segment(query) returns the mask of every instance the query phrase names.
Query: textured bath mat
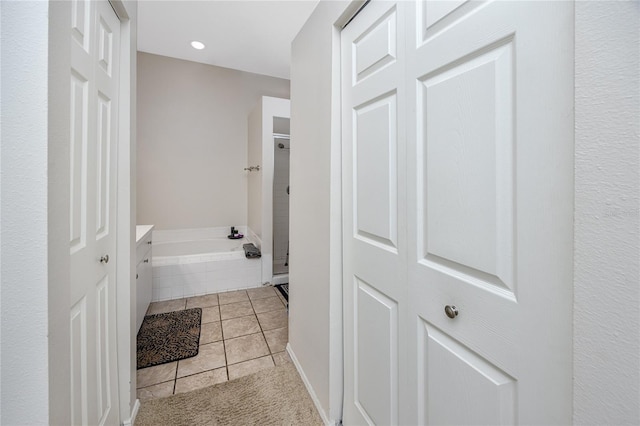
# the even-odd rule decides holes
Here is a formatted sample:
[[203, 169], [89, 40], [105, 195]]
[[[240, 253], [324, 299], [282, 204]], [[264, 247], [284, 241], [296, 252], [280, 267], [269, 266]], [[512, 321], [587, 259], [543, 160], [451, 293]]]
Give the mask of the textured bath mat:
[[289, 291], [288, 287], [288, 283], [283, 284], [275, 285], [276, 288], [280, 291], [283, 296], [287, 301], [288, 302]]
[[196, 308], [179, 311], [145, 316], [137, 337], [137, 370], [174, 361], [192, 357], [198, 354], [201, 324], [202, 308]]

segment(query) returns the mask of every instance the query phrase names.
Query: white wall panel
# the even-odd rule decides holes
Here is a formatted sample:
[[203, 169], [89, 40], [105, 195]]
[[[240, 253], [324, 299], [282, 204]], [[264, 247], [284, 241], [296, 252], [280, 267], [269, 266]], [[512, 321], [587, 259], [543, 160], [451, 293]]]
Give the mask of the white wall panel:
[[354, 56], [355, 66], [353, 67], [354, 79], [354, 83], [363, 79], [379, 70], [396, 59], [396, 50], [397, 46], [396, 33], [397, 18], [394, 8], [384, 15], [371, 27], [354, 41]]
[[355, 186], [354, 203], [354, 229], [359, 237], [375, 244], [379, 244], [392, 251], [397, 252], [398, 203], [397, 184], [398, 180], [397, 161], [397, 128], [396, 117], [397, 111], [395, 92], [355, 108], [353, 116], [354, 174]]
[[72, 253], [83, 248], [86, 244], [87, 196], [86, 180], [87, 168], [87, 140], [88, 118], [85, 112], [88, 107], [88, 81], [77, 72], [72, 72], [71, 83], [71, 122], [70, 126], [71, 132], [70, 142], [71, 164], [70, 177], [71, 181], [70, 198], [70, 244]]
[[418, 149], [421, 154], [418, 169], [421, 191], [418, 196], [426, 214], [421, 224], [423, 252], [419, 256], [474, 275], [475, 271], [491, 276], [484, 279], [514, 292], [514, 218], [515, 214], [514, 193], [515, 168], [514, 163], [514, 106], [513, 47], [510, 39], [498, 45], [429, 74], [421, 80], [419, 119]]
[[422, 334], [419, 338], [422, 355], [418, 381], [421, 393], [419, 418], [420, 424], [449, 425], [471, 424], [476, 425], [516, 425], [516, 380], [485, 359], [467, 348], [430, 324], [423, 322], [421, 326]]
[[355, 394], [355, 403], [363, 417], [374, 424], [398, 424], [398, 418], [398, 307], [396, 302], [384, 295], [356, 277], [354, 285], [355, 295], [354, 301], [355, 327], [354, 335], [356, 342], [354, 354]]

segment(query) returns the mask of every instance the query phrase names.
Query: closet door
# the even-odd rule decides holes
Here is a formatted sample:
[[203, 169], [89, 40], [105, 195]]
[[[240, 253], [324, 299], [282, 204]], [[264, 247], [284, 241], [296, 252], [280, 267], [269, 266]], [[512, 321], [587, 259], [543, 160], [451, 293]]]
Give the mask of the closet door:
[[407, 115], [408, 141], [408, 301], [410, 386], [409, 424], [571, 424], [571, 406], [573, 146], [573, 6], [571, 2], [498, 1], [494, 2], [428, 1], [412, 4], [407, 21], [407, 65], [408, 109], [416, 112]]
[[120, 21], [107, 0], [93, 1], [73, 0], [70, 32], [71, 66], [70, 72], [71, 86], [70, 193], [70, 296], [71, 424], [119, 424], [117, 348], [116, 287], [116, 218], [118, 101], [119, 81]]
[[428, 1], [392, 3], [373, 1], [342, 31], [342, 53], [345, 375], [344, 424], [568, 424], [571, 420], [573, 141], [573, 5], [569, 2], [523, 2]]
[[406, 328], [402, 314], [406, 309], [406, 225], [405, 118], [403, 11], [401, 5], [394, 2], [371, 2], [342, 32], [343, 160], [344, 255], [345, 355], [345, 391], [344, 424], [395, 424], [399, 423], [400, 401], [406, 398], [401, 391], [407, 387], [401, 379], [406, 363], [401, 360], [405, 338], [401, 335]]

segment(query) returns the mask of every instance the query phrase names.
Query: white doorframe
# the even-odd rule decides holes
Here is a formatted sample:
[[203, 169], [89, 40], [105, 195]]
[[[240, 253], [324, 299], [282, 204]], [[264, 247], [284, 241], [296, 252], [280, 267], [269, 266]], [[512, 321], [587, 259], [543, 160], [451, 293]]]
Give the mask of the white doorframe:
[[329, 261], [330, 273], [331, 299], [329, 305], [332, 321], [330, 330], [329, 403], [329, 418], [342, 420], [343, 415], [344, 381], [344, 308], [343, 301], [344, 297], [343, 266], [343, 226], [342, 171], [343, 151], [342, 128], [342, 71], [341, 62], [342, 50], [341, 46], [342, 31], [358, 13], [367, 6], [369, 0], [350, 0], [337, 20], [333, 23], [332, 46], [332, 61], [335, 65], [331, 69], [332, 92], [331, 119], [331, 136], [330, 219], [330, 257]]
[[140, 404], [136, 397], [136, 332], [135, 328], [136, 306], [135, 277], [135, 198], [135, 163], [135, 135], [136, 129], [135, 122], [136, 70], [137, 6], [135, 2], [123, 0], [109, 0], [120, 21], [120, 64], [121, 68], [119, 101], [120, 117], [118, 134], [117, 199], [117, 235], [116, 239], [118, 260], [116, 274], [117, 283], [118, 367], [120, 406], [120, 419], [124, 425], [133, 424]]
[[286, 118], [290, 118], [290, 100], [264, 96], [262, 100], [262, 163], [260, 172], [262, 175], [262, 234], [261, 238], [262, 268], [262, 283], [268, 282], [273, 283], [273, 193], [274, 169], [274, 153], [273, 122], [275, 117]]
[[120, 418], [124, 425], [133, 424], [140, 403], [136, 398], [136, 346], [135, 341], [136, 295], [134, 283], [135, 265], [135, 201], [135, 90], [136, 25], [137, 5], [133, 2], [122, 0], [109, 0], [121, 23], [120, 30], [121, 43], [120, 54], [119, 121], [117, 158], [117, 231], [116, 238], [118, 263], [116, 271], [117, 287], [117, 338]]

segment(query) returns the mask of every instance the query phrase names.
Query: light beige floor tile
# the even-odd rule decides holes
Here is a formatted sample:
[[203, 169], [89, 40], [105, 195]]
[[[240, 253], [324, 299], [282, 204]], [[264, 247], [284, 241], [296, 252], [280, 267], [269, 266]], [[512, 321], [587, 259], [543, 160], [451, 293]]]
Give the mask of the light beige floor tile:
[[219, 300], [219, 304], [221, 305], [241, 302], [250, 300], [249, 299], [245, 290], [236, 291], [223, 293], [218, 293]]
[[262, 313], [282, 309], [285, 307], [281, 300], [276, 296], [272, 297], [254, 300], [252, 302], [253, 308], [256, 313]]
[[137, 389], [137, 397], [141, 402], [153, 399], [165, 397], [172, 395], [174, 390], [174, 381], [172, 380], [167, 382], [162, 383], [139, 389]]
[[216, 342], [200, 346], [198, 355], [194, 357], [178, 361], [178, 365], [177, 376], [178, 378], [187, 376], [222, 367], [224, 367], [226, 362], [223, 342]]
[[241, 317], [222, 321], [222, 325], [224, 340], [242, 336], [261, 332], [261, 329], [255, 315]]
[[170, 300], [158, 302], [154, 302], [150, 304], [146, 315], [150, 315], [155, 314], [164, 313], [181, 310], [185, 310], [186, 300], [184, 299], [176, 299], [174, 300]]
[[177, 379], [175, 386], [175, 394], [191, 391], [227, 381], [227, 369], [223, 367], [213, 370], [205, 371], [205, 372]]
[[249, 289], [247, 291], [248, 297], [253, 300], [276, 296], [277, 290], [270, 286], [259, 287], [261, 288]]
[[235, 338], [224, 341], [227, 360], [227, 364], [233, 364], [261, 357], [269, 354], [269, 350], [263, 335], [262, 333], [249, 335]]
[[220, 322], [211, 322], [202, 324], [201, 329], [200, 340], [199, 344], [202, 345], [215, 342], [222, 340], [222, 328]]
[[255, 373], [264, 369], [274, 367], [275, 365], [271, 357], [269, 356], [259, 358], [255, 359], [228, 366], [229, 374], [229, 380], [233, 380], [247, 375]]
[[260, 324], [263, 331], [286, 327], [288, 326], [288, 317], [286, 309], [282, 309], [280, 310], [257, 314], [258, 319]]
[[187, 299], [186, 306], [187, 309], [200, 307], [201, 308], [213, 306], [218, 306], [218, 294], [209, 294], [190, 298]]
[[221, 319], [223, 320], [245, 316], [254, 314], [254, 312], [251, 304], [248, 300], [244, 302], [242, 302], [225, 305], [221, 305], [220, 308]]
[[277, 294], [280, 299], [285, 306], [287, 306], [288, 302], [284, 297], [278, 290], [277, 293]]
[[264, 331], [265, 338], [272, 354], [279, 352], [284, 351], [288, 342], [288, 327]]
[[137, 388], [146, 387], [175, 379], [177, 362], [172, 362], [170, 363], [164, 364], [137, 370]]
[[220, 310], [218, 306], [211, 306], [213, 307], [208, 307], [202, 308], [202, 321], [201, 319], [202, 324], [220, 321]]
[[282, 365], [287, 363], [291, 363], [292, 361], [287, 351], [283, 351], [283, 352], [276, 353], [272, 355], [274, 362], [276, 366]]

